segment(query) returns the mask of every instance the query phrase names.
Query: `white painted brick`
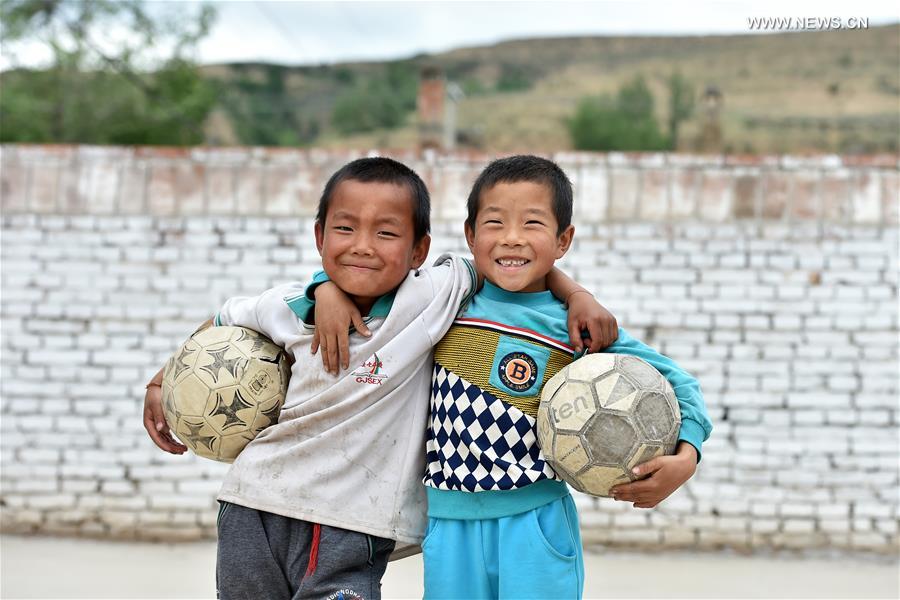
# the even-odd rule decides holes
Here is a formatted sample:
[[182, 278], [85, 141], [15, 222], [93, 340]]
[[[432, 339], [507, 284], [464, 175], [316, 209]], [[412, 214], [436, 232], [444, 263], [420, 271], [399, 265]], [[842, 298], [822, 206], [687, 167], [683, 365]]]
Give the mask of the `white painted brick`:
[[90, 480], [74, 479], [65, 479], [61, 481], [61, 488], [63, 492], [73, 493], [81, 495], [82, 494], [94, 493], [98, 491], [99, 486], [98, 482]]
[[849, 519], [850, 507], [846, 504], [820, 504], [816, 506], [816, 513], [821, 521], [830, 520], [842, 520], [849, 524], [848, 517]]
[[860, 382], [858, 378], [845, 376], [834, 376], [827, 378], [829, 389], [840, 392], [847, 391], [855, 391], [860, 389]]
[[773, 454], [777, 454], [800, 455], [804, 450], [805, 447], [802, 441], [790, 439], [770, 439], [767, 443], [768, 451]]
[[15, 488], [16, 492], [21, 493], [38, 493], [40, 494], [51, 493], [59, 491], [59, 482], [55, 479], [38, 479], [31, 477], [16, 481]]
[[29, 364], [36, 365], [42, 364], [51, 365], [58, 363], [64, 365], [83, 365], [88, 364], [89, 358], [89, 352], [78, 350], [59, 351], [41, 350], [34, 350], [27, 353], [27, 360]]
[[[788, 365], [782, 362], [768, 361], [744, 360], [739, 358], [735, 358], [728, 363], [728, 372], [735, 373], [741, 375], [778, 375], [782, 374], [786, 375], [788, 371]], [[736, 349], [735, 346], [732, 350]]]
[[138, 487], [142, 495], [149, 495], [154, 494], [158, 495], [173, 494], [175, 493], [175, 482], [169, 481], [140, 481]]
[[[127, 465], [130, 464], [128, 457], [128, 451], [134, 448], [136, 441], [127, 437], [119, 436], [101, 436], [99, 446], [103, 449], [116, 452], [120, 458], [120, 462]], [[98, 432], [101, 430], [93, 429]], [[92, 421], [92, 428], [94, 424]]]
[[892, 423], [891, 412], [885, 409], [873, 409], [859, 412], [859, 423], [868, 426], [888, 426]]
[[125, 468], [117, 465], [107, 465], [82, 463], [71, 463], [63, 464], [61, 468], [63, 477], [84, 477], [113, 480], [125, 477]]
[[793, 423], [800, 425], [824, 425], [826, 413], [820, 410], [797, 410], [792, 412]]
[[855, 361], [860, 358], [861, 349], [854, 346], [837, 346], [829, 349], [829, 358]]
[[166, 496], [152, 495], [149, 498], [151, 508], [155, 510], [164, 509], [202, 509], [200, 510], [211, 509], [214, 505], [214, 498], [206, 496]]
[[749, 520], [745, 517], [722, 516], [717, 519], [717, 530], [727, 532], [736, 532], [747, 531], [749, 523]]
[[815, 523], [813, 520], [797, 519], [785, 519], [782, 523], [782, 531], [787, 534], [794, 534], [809, 533], [815, 531]]
[[715, 329], [737, 329], [740, 325], [740, 316], [735, 314], [713, 314], [714, 322]]
[[781, 523], [778, 519], [754, 518], [750, 523], [750, 530], [754, 533], [773, 533], [781, 530]]
[[[673, 224], [670, 230], [646, 224], [586, 223], [565, 265], [577, 281], [595, 290], [631, 333], [675, 355], [701, 380], [716, 429], [704, 448], [704, 459], [688, 487], [697, 499], [677, 494], [665, 502], [670, 516], [650, 519], [651, 537], [673, 545], [764, 544], [797, 547], [824, 539], [847, 548], [886, 548], [897, 524], [892, 518], [857, 517], [869, 527], [850, 536], [849, 505], [856, 502], [897, 508], [897, 328], [895, 272], [896, 257], [874, 252], [842, 253], [844, 243], [897, 244], [895, 230], [822, 224], [758, 225], [754, 222], [719, 225]], [[307, 279], [319, 260], [310, 236], [311, 219], [137, 217], [129, 218], [69, 217], [67, 228], [94, 222], [101, 232], [135, 231], [136, 237], [111, 237], [120, 244], [103, 246], [104, 238], [91, 230], [35, 232], [36, 239], [5, 258], [40, 256], [60, 264], [97, 264], [104, 270], [99, 277], [74, 276], [62, 268], [4, 273], [1, 449], [5, 489], [9, 491], [10, 464], [33, 470], [34, 481], [58, 481], [63, 494], [103, 494], [77, 498], [77, 511], [132, 513], [112, 524], [84, 523], [82, 532], [100, 526], [123, 532], [147, 522], [161, 538], [180, 527], [213, 533], [215, 512], [212, 497], [227, 465], [163, 455], [150, 442], [140, 423], [141, 384], [178, 343], [229, 296], [260, 291], [277, 280]], [[611, 528], [614, 516], [641, 512], [619, 503], [595, 502], [581, 513], [591, 527]], [[90, 364], [26, 363], [30, 351], [86, 351]], [[787, 515], [798, 521], [820, 520], [820, 531], [780, 532], [776, 515], [795, 512], [794, 505], [817, 507], [813, 514]], [[187, 232], [220, 240], [272, 234], [269, 245], [225, 248], [198, 237], [196, 246], [179, 241]], [[435, 221], [434, 251], [463, 249], [454, 223]], [[684, 520], [713, 508], [713, 497], [726, 517], [713, 518], [707, 526], [726, 528], [699, 537]], [[58, 386], [56, 395], [8, 394], [6, 383], [45, 382]], [[153, 360], [120, 365], [95, 360], [98, 353], [145, 353]], [[151, 497], [180, 495], [204, 501], [196, 506], [153, 508]], [[99, 482], [127, 482], [126, 475], [138, 483], [133, 492], [120, 495], [100, 492]], [[689, 278], [642, 282], [645, 272], [688, 271]], [[7, 506], [41, 517], [44, 509], [26, 509], [28, 497], [6, 495]], [[54, 524], [71, 528], [84, 515], [64, 506]], [[234, 262], [257, 269], [252, 275], [232, 275]], [[134, 511], [158, 510], [153, 521], [135, 520]], [[58, 420], [64, 431], [47, 432], [47, 417]], [[666, 251], [650, 249], [645, 238], [656, 239]], [[810, 281], [812, 271], [823, 271], [819, 285]], [[67, 293], [66, 304], [44, 295]], [[10, 220], [4, 215], [4, 245]], [[649, 542], [632, 539], [621, 543], [644, 545]], [[28, 292], [6, 294], [10, 286]], [[738, 514], [749, 500], [748, 516]]]
[[859, 422], [859, 415], [856, 411], [843, 409], [841, 410], [829, 410], [825, 411], [825, 420], [830, 425], [853, 425]]
[[777, 515], [779, 511], [779, 505], [777, 502], [769, 501], [753, 501], [750, 506], [750, 514], [756, 517], [773, 517]]
[[748, 470], [735, 471], [734, 480], [739, 483], [751, 486], [759, 485], [766, 486], [773, 484], [775, 479], [772, 473], [766, 471]]
[[862, 327], [868, 330], [876, 330], [897, 329], [897, 319], [896, 314], [885, 314], [879, 311], [879, 314], [875, 314], [863, 315], [862, 319], [863, 323]]
[[[785, 333], [774, 331], [767, 332], [754, 330], [744, 332], [744, 339], [749, 343], [758, 344], [762, 345], [766, 343], [771, 344], [786, 344], [791, 345], [800, 343], [797, 334], [792, 332], [785, 332]], [[764, 342], [766, 336], [769, 336], [769, 342]], [[800, 346], [797, 351], [800, 352], [802, 346]]]
[[757, 329], [770, 330], [772, 327], [771, 319], [767, 316], [763, 315], [747, 315], [742, 317], [743, 325], [744, 329]]
[[878, 241], [872, 241], [874, 242], [850, 240], [840, 242], [839, 247], [840, 254], [846, 255], [868, 254], [882, 256], [885, 251], [885, 244]]
[[130, 495], [134, 493], [135, 487], [133, 483], [128, 481], [101, 481], [101, 490], [103, 494], [115, 496], [120, 495]]
[[897, 512], [896, 505], [892, 506], [879, 503], [874, 503], [860, 502], [854, 504], [853, 511], [854, 516], [858, 518], [867, 517], [882, 519], [887, 519], [895, 517]]
[[177, 483], [177, 490], [182, 493], [191, 495], [195, 495], [207, 497], [216, 495], [221, 487], [221, 481], [213, 480], [200, 479], [195, 481], [187, 480], [182, 480]]
[[128, 352], [94, 351], [92, 358], [94, 363], [98, 364], [114, 366], [144, 366], [148, 364], [152, 364], [152, 355], [147, 352], [134, 350]]
[[858, 454], [874, 454], [883, 453], [896, 455], [898, 451], [898, 443], [896, 437], [864, 437], [866, 438], [851, 439], [851, 452]]
[[[872, 286], [867, 286], [864, 288], [865, 297], [870, 300], [891, 300], [896, 298], [896, 290], [887, 285], [874, 285]], [[861, 288], [837, 288], [840, 289], [852, 289], [857, 290]]]
[[7, 317], [28, 317], [34, 315], [34, 307], [32, 303], [18, 302], [11, 302], [3, 304], [3, 315]]
[[876, 519], [874, 525], [877, 532], [883, 533], [896, 538], [898, 531], [900, 531], [900, 523], [894, 519]]
[[852, 528], [853, 532], [868, 532], [874, 530], [874, 524], [872, 519], [867, 517], [856, 517], [851, 520]]
[[697, 280], [697, 274], [695, 270], [677, 269], [646, 269], [640, 272], [640, 281], [650, 283], [661, 283], [690, 284]]
[[661, 532], [649, 528], [643, 529], [613, 529], [612, 531], [612, 538], [615, 542], [626, 543], [651, 544], [655, 545], [660, 543], [661, 539]]
[[868, 375], [860, 378], [860, 388], [863, 394], [868, 394], [873, 392], [886, 393], [896, 392], [898, 384], [897, 377]]
[[689, 254], [689, 263], [691, 267], [698, 269], [705, 269], [713, 267], [716, 265], [715, 255], [703, 253]]
[[799, 330], [803, 324], [803, 320], [798, 315], [789, 315], [777, 314], [772, 316], [772, 325], [775, 329], [782, 330], [788, 330], [792, 331]]
[[102, 521], [109, 525], [114, 529], [129, 529], [135, 525], [138, 517], [137, 513], [129, 511], [115, 510], [104, 510], [101, 514]]
[[26, 505], [33, 509], [48, 511], [58, 510], [72, 508], [76, 505], [76, 496], [73, 494], [60, 494], [53, 494], [29, 495], [26, 500]]
[[102, 498], [102, 506], [105, 511], [109, 510], [114, 511], [138, 511], [145, 510], [148, 504], [147, 498], [136, 496], [132, 497], [127, 495], [104, 495]]
[[785, 503], [780, 506], [780, 515], [784, 517], [813, 517], [816, 513], [814, 504]]

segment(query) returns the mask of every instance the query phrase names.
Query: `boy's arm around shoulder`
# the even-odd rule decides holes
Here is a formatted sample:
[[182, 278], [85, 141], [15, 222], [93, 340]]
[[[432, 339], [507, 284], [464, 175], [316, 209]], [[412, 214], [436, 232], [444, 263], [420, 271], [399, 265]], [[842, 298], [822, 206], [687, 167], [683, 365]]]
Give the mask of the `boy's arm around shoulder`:
[[558, 268], [554, 267], [547, 276], [547, 285], [552, 294], [566, 305], [567, 313], [567, 326], [571, 343], [578, 355], [585, 350], [589, 352], [596, 352], [611, 345], [616, 339], [618, 334], [618, 326], [615, 317], [595, 299], [592, 293], [577, 283]]
[[315, 300], [314, 317], [315, 330], [309, 351], [315, 355], [318, 350], [322, 350], [321, 357], [324, 369], [332, 375], [338, 375], [339, 368], [348, 369], [350, 356], [349, 339], [353, 328], [358, 333], [369, 338], [371, 334], [357, 306], [344, 291], [331, 281], [324, 281], [316, 286], [312, 294]]
[[452, 254], [443, 254], [430, 266], [420, 268], [410, 272], [397, 290], [391, 313], [397, 310], [403, 311], [403, 318], [411, 322], [418, 320], [424, 324], [426, 332], [432, 345], [436, 344], [444, 335], [454, 320], [465, 308], [479, 287], [479, 279], [471, 260]]
[[[418, 319], [423, 322], [432, 346], [445, 334], [453, 320], [468, 303], [478, 287], [478, 280], [473, 264], [468, 260], [458, 256], [446, 254], [439, 257], [433, 266], [421, 268], [411, 272], [400, 285], [396, 293], [402, 297], [392, 310], [403, 310], [410, 321]], [[371, 335], [359, 311], [343, 291], [330, 281], [324, 272], [318, 272], [306, 290], [304, 300], [314, 310], [316, 327], [311, 349], [313, 353], [321, 348], [323, 365], [328, 373], [337, 374], [339, 367], [346, 369], [349, 365], [349, 337], [352, 333], [351, 326], [358, 333], [367, 337]]]

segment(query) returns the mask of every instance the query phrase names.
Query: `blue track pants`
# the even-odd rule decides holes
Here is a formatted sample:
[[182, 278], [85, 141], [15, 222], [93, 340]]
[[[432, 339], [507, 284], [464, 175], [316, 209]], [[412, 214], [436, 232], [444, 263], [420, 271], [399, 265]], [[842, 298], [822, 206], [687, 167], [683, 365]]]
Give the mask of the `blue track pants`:
[[524, 513], [494, 519], [466, 520], [431, 518], [423, 545], [426, 599], [579, 599], [583, 594], [584, 568], [577, 513], [573, 498], [569, 495]]

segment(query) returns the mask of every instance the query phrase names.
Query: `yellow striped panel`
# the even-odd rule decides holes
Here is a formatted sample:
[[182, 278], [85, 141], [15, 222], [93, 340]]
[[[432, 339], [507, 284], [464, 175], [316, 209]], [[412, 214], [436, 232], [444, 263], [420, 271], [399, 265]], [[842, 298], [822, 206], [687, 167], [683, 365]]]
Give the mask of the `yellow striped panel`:
[[[541, 344], [532, 339], [507, 332], [502, 333], [475, 327], [454, 324], [435, 348], [434, 357], [435, 361], [462, 378], [536, 419], [541, 390], [548, 379], [573, 361], [572, 355], [545, 344]], [[550, 350], [550, 356], [544, 372], [543, 380], [539, 383], [536, 394], [524, 397], [511, 395], [489, 383], [490, 371], [501, 335], [517, 339], [523, 342]]]

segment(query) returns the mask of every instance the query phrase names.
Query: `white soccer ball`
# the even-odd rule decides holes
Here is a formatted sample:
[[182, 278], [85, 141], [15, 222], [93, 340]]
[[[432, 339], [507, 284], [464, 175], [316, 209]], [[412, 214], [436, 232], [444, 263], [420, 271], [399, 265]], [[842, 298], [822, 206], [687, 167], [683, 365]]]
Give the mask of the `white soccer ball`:
[[223, 462], [232, 462], [243, 448], [263, 429], [277, 421], [284, 401], [290, 374], [290, 366], [285, 351], [257, 332], [242, 327], [210, 327], [192, 335], [167, 362], [162, 381], [162, 400], [165, 417], [171, 431], [197, 455]]
[[538, 412], [537, 430], [539, 443], [545, 458], [561, 478], [578, 490], [596, 496], [608, 497], [611, 487], [637, 479], [631, 472], [632, 468], [657, 456], [675, 453], [681, 420], [678, 402], [668, 381], [646, 361], [630, 355], [599, 353], [584, 356], [561, 370], [544, 385]]

